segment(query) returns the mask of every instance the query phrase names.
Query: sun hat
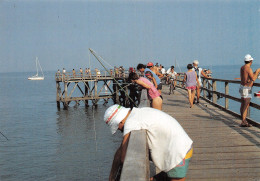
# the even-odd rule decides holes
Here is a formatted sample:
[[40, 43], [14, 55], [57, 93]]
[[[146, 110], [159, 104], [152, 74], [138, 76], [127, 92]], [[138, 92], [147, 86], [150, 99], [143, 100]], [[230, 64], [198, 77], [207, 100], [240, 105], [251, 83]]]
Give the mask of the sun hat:
[[198, 60], [194, 60], [193, 63], [194, 64], [199, 65], [199, 61]]
[[244, 59], [244, 61], [248, 62], [252, 60], [254, 60], [250, 54], [247, 54]]
[[147, 65], [147, 66], [151, 67], [149, 66], [153, 66], [153, 63], [152, 62], [148, 62]]
[[119, 124], [127, 115], [130, 109], [131, 108], [126, 108], [120, 105], [116, 104], [111, 106], [106, 110], [106, 111], [104, 115], [104, 119], [105, 123], [109, 125], [111, 130], [112, 135], [113, 134], [117, 131]]

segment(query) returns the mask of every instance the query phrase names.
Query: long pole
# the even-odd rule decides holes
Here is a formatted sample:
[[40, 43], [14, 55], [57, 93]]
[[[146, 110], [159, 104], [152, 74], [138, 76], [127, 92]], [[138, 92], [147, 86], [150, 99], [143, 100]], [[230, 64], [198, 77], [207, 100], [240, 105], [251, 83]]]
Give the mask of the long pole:
[[[132, 99], [124, 89], [114, 77], [115, 76], [111, 75], [112, 78], [117, 84], [120, 88], [120, 90], [124, 91], [127, 96], [134, 105], [136, 107], [138, 107]], [[95, 53], [90, 47], [89, 49], [90, 51], [95, 57], [102, 66], [108, 73], [109, 75], [110, 73], [108, 69], [107, 69], [99, 59]]]

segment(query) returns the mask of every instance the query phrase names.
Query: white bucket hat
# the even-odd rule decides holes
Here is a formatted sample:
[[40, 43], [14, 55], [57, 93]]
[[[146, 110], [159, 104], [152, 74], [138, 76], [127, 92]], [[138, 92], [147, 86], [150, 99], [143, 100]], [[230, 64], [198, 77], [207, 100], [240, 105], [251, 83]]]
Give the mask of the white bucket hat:
[[109, 125], [111, 130], [112, 135], [113, 134], [117, 131], [119, 124], [127, 115], [130, 109], [131, 108], [126, 108], [117, 104], [114, 105], [109, 107], [106, 111], [104, 115], [104, 119], [105, 123]]
[[254, 60], [250, 54], [247, 54], [244, 59], [244, 61], [248, 62], [252, 60]]
[[199, 61], [198, 60], [194, 60], [193, 63], [194, 64], [199, 65]]

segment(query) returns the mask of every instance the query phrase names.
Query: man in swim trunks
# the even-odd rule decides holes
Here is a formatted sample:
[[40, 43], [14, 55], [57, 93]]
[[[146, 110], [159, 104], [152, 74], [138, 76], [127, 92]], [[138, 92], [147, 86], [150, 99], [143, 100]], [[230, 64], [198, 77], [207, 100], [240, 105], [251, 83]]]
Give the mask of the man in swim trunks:
[[247, 113], [248, 109], [252, 96], [252, 87], [254, 82], [257, 78], [257, 77], [260, 72], [260, 68], [258, 68], [253, 74], [251, 67], [253, 60], [254, 59], [250, 56], [252, 55], [247, 54], [244, 59], [245, 65], [242, 66], [240, 70], [241, 86], [240, 84], [239, 92], [241, 96], [241, 104], [240, 111], [242, 120], [241, 127], [249, 127], [251, 126], [246, 120]]
[[148, 146], [151, 154], [151, 158], [156, 167], [162, 172], [160, 173], [150, 179], [151, 180], [155, 180], [159, 176], [166, 173], [170, 181], [184, 181], [186, 176], [190, 159], [191, 159], [193, 150], [192, 145], [193, 142], [178, 122], [178, 121], [169, 115], [159, 110], [147, 107], [130, 109], [116, 104], [112, 106], [107, 109], [104, 116], [104, 120], [111, 130], [113, 135], [117, 130], [123, 131], [123, 140], [121, 145], [116, 152], [113, 162], [111, 170], [109, 179], [110, 181], [114, 180], [116, 174], [119, 167], [123, 165], [130, 136], [132, 130], [147, 130], [147, 134]]

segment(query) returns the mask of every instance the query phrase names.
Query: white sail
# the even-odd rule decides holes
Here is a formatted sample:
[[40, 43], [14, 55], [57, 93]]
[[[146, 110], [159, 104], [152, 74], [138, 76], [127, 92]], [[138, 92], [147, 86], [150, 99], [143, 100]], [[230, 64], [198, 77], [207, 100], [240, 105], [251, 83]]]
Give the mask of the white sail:
[[[44, 80], [44, 76], [40, 63], [38, 59], [38, 57], [36, 57], [36, 71], [37, 71], [36, 75], [29, 77], [28, 76], [28, 80]], [[42, 76], [39, 76], [38, 71], [38, 67], [40, 67], [41, 72]]]

